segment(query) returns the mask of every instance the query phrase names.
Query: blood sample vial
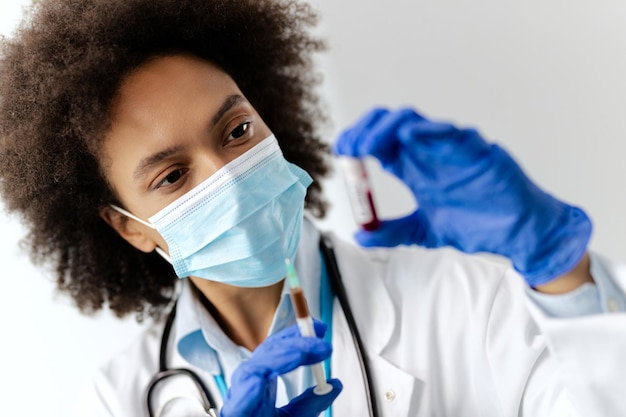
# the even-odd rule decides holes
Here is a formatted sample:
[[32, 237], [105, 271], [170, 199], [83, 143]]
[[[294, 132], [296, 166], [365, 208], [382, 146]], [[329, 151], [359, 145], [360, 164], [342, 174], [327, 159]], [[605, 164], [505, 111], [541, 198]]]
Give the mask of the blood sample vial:
[[344, 180], [355, 220], [364, 230], [371, 231], [377, 229], [380, 225], [373, 202], [371, 190], [365, 166], [361, 159], [343, 156], [338, 158], [340, 167], [343, 173]]

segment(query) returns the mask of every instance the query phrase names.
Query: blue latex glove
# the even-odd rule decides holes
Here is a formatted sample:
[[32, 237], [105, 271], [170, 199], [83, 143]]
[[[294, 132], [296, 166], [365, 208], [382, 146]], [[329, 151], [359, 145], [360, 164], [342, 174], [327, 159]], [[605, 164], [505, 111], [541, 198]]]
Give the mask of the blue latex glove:
[[244, 362], [234, 371], [229, 389], [220, 413], [221, 417], [315, 417], [330, 406], [342, 389], [342, 383], [334, 378], [328, 381], [334, 389], [327, 394], [319, 396], [313, 393], [314, 387], [308, 389], [281, 408], [275, 408], [277, 381], [277, 376], [292, 371], [300, 366], [313, 364], [324, 360], [331, 355], [332, 347], [321, 338], [327, 328], [322, 322], [314, 322], [317, 338], [301, 336], [298, 327], [294, 325], [267, 338], [253, 353], [249, 359]]
[[418, 203], [418, 209], [410, 215], [400, 219], [384, 221], [379, 229], [373, 232], [359, 231], [355, 237], [362, 246], [389, 246], [418, 244], [427, 247], [451, 246], [467, 253], [487, 252], [506, 256], [531, 286], [543, 284], [573, 269], [584, 255], [591, 232], [591, 222], [582, 210], [563, 203], [543, 191], [530, 181], [511, 157], [499, 146], [486, 143], [476, 131], [471, 129], [458, 129], [451, 124], [429, 121], [409, 108], [392, 112], [384, 109], [374, 109], [354, 126], [341, 134], [335, 146], [336, 154], [358, 157], [372, 155], [379, 159], [383, 167], [400, 179], [411, 189]]

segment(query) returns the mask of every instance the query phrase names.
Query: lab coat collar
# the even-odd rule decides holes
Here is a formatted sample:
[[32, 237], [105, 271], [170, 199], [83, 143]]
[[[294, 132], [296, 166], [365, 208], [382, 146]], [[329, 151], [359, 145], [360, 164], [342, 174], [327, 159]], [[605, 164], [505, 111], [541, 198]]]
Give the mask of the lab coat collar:
[[[327, 233], [333, 242], [338, 265], [347, 294], [352, 312], [358, 323], [368, 319], [369, 323], [364, 323], [358, 327], [363, 339], [371, 350], [377, 354], [381, 354], [392, 338], [396, 326], [397, 312], [384, 281], [388, 275], [386, 271], [389, 258], [388, 251], [380, 249], [364, 249], [342, 241], [331, 233]], [[362, 251], [368, 252], [367, 257], [363, 257]], [[367, 279], [367, 285], [362, 284]]]
[[202, 305], [195, 295], [190, 280], [184, 279], [182, 283], [180, 295], [177, 302], [177, 317], [175, 321], [175, 345], [180, 356], [189, 363], [214, 375], [220, 374], [221, 372], [215, 348], [227, 346], [231, 349], [237, 349], [227, 337], [221, 338], [217, 337], [217, 346], [211, 347], [206, 341], [203, 329], [207, 328], [214, 332], [220, 329], [213, 318]]
[[[177, 318], [174, 325], [174, 342], [181, 357], [190, 364], [215, 375], [222, 373], [218, 356], [225, 354], [242, 358], [249, 357], [250, 353], [247, 349], [236, 345], [223, 332], [215, 320], [208, 312], [193, 290], [191, 282], [183, 278], [181, 285], [181, 291], [177, 303]], [[318, 248], [319, 240], [319, 233], [311, 221], [305, 217], [301, 239], [294, 263], [300, 279], [312, 316], [316, 318], [320, 317], [320, 257]], [[273, 319], [268, 335], [271, 335], [295, 323], [295, 318], [289, 297], [289, 288], [285, 282], [280, 302]]]

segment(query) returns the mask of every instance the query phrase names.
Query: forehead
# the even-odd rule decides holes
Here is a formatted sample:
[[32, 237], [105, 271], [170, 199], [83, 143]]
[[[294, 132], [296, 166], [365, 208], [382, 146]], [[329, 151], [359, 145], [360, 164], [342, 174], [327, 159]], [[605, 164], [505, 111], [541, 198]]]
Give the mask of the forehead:
[[236, 84], [229, 75], [211, 63], [196, 57], [187, 55], [171, 55], [152, 59], [124, 79], [112, 104], [110, 115], [110, 126], [104, 137], [99, 154], [99, 161], [107, 181], [120, 195], [120, 184], [127, 183], [138, 163], [148, 155], [154, 154], [206, 136], [211, 127], [211, 123], [228, 97], [243, 95]]
[[189, 100], [201, 100], [205, 102], [212, 98], [218, 100], [225, 95], [240, 92], [236, 84], [230, 76], [212, 63], [190, 55], [173, 55], [154, 58], [139, 67], [123, 80], [117, 94], [117, 98], [113, 103], [111, 115], [114, 122], [120, 122], [120, 119], [146, 116], [145, 112], [158, 111], [163, 107], [170, 108], [174, 104], [183, 104], [187, 107], [191, 107], [195, 102]]
[[210, 62], [190, 55], [173, 55], [154, 58], [140, 66], [123, 80], [110, 110], [110, 127], [104, 138], [100, 154], [100, 161], [106, 173], [118, 162], [123, 163], [132, 161], [123, 161], [145, 148], [148, 142], [155, 144], [169, 141], [173, 138], [195, 134], [191, 129], [195, 127], [201, 128], [200, 123], [210, 114], [216, 111], [226, 97], [233, 95], [242, 95], [236, 84], [229, 75]]

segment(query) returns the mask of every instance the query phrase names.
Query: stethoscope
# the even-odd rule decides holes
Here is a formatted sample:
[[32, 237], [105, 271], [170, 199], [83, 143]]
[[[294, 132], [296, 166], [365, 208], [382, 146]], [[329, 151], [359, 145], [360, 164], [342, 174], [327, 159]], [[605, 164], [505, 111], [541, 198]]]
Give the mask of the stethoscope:
[[[322, 235], [319, 244], [319, 248], [322, 255], [322, 270], [330, 286], [330, 290], [337, 298], [342, 309], [351, 334], [364, 383], [364, 388], [370, 417], [378, 417], [378, 412], [368, 363], [363, 353], [364, 347], [354, 317], [350, 308], [347, 295], [338, 266], [332, 241], [326, 236]], [[186, 368], [168, 368], [166, 362], [169, 338], [176, 313], [176, 305], [174, 305], [165, 323], [160, 346], [159, 361], [159, 370], [148, 384], [145, 397], [146, 413], [148, 417], [155, 417], [152, 401], [152, 397], [156, 387], [161, 382], [174, 376], [186, 376], [193, 382], [199, 394], [206, 415], [213, 417], [218, 417], [217, 403], [206, 385], [196, 373]], [[223, 397], [225, 390], [225, 385], [222, 379], [215, 378]]]

